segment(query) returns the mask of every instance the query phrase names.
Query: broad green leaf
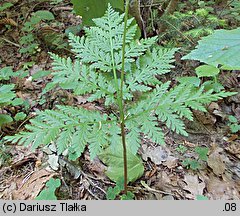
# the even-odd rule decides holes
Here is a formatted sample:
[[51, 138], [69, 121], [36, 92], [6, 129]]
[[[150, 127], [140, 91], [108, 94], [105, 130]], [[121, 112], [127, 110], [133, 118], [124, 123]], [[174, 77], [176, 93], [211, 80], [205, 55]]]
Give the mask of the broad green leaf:
[[14, 116], [14, 118], [17, 122], [18, 121], [25, 119], [27, 115], [25, 113], [21, 112], [20, 112], [18, 113]]
[[[100, 159], [106, 164], [108, 165], [108, 168], [106, 173], [108, 177], [112, 180], [116, 182], [124, 178], [124, 174], [123, 169], [124, 171], [123, 164], [123, 153], [121, 144], [119, 143], [115, 152], [112, 152], [110, 148], [106, 149], [105, 152], [99, 155]], [[127, 153], [128, 173], [128, 182], [133, 182], [142, 176], [144, 169], [141, 159], [137, 155], [133, 155], [128, 149]]]
[[186, 158], [188, 159], [185, 159], [182, 163], [182, 165], [188, 168], [191, 168], [192, 170], [196, 170], [200, 168], [200, 165], [198, 161], [197, 160]]
[[240, 125], [236, 124], [231, 124], [233, 125], [230, 125], [231, 132], [234, 133], [238, 132], [240, 129]]
[[51, 178], [46, 184], [46, 188], [40, 192], [40, 194], [34, 199], [37, 200], [57, 200], [57, 198], [55, 194], [55, 190], [59, 187], [60, 187], [61, 183], [59, 179], [55, 179]]
[[90, 25], [90, 26], [94, 24], [92, 20], [93, 18], [97, 18], [103, 16], [107, 8], [109, 2], [113, 8], [123, 11], [124, 7], [124, 1], [122, 0], [90, 0], [86, 1], [82, 0], [72, 0], [71, 3], [72, 1], [74, 8], [74, 12], [75, 10], [76, 14], [82, 16], [82, 20], [84, 25]]
[[12, 122], [13, 120], [11, 116], [4, 114], [0, 114], [0, 127], [4, 125], [5, 124]]
[[35, 11], [35, 16], [36, 16], [42, 19], [43, 20], [54, 20], [54, 15], [50, 12], [46, 10], [40, 10], [36, 12]]
[[22, 105], [24, 102], [22, 98], [16, 98], [10, 103], [14, 106]]
[[195, 69], [196, 71], [197, 76], [200, 77], [213, 77], [217, 75], [218, 73], [219, 75], [220, 70], [217, 68], [211, 65], [202, 65], [200, 66]]
[[216, 30], [213, 34], [203, 38], [204, 39], [200, 40], [198, 45], [195, 50], [194, 50], [187, 55], [182, 58], [183, 59], [187, 59], [198, 60], [207, 64], [209, 64], [217, 67], [219, 65], [236, 69], [240, 69], [240, 63], [239, 59], [240, 57], [239, 53], [240, 47], [240, 28], [236, 28], [238, 29], [230, 30]]

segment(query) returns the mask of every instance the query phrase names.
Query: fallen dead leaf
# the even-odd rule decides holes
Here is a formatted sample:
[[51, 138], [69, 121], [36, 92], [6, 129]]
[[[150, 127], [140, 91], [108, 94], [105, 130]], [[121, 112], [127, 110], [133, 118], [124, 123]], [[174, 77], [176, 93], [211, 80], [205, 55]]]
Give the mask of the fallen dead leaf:
[[182, 143], [186, 146], [191, 147], [196, 147], [198, 145], [193, 143], [192, 143], [185, 140], [184, 139], [184, 143]]
[[211, 102], [207, 108], [207, 109], [211, 114], [214, 113], [215, 110], [220, 111], [221, 111], [221, 109], [219, 105], [217, 105], [219, 104], [215, 102]]
[[172, 156], [168, 156], [168, 157], [164, 163], [163, 161], [163, 165], [167, 166], [169, 169], [172, 169], [178, 166], [178, 159]]
[[174, 197], [171, 195], [167, 195], [163, 197], [162, 196], [162, 200], [174, 200]]
[[174, 175], [173, 174], [169, 175], [170, 174], [164, 171], [160, 172], [159, 172], [156, 178], [155, 184], [154, 184], [156, 189], [159, 190], [161, 190], [167, 192], [171, 192], [171, 191], [176, 189], [178, 187], [177, 185], [177, 181], [180, 180], [176, 178], [178, 177]]
[[199, 178], [197, 175], [192, 176], [194, 175], [186, 174], [184, 178], [184, 183], [185, 181], [186, 185], [183, 189], [190, 192], [192, 194], [187, 194], [186, 197], [191, 199], [195, 199], [197, 195], [202, 195], [203, 193], [203, 189], [205, 188], [205, 184], [202, 180], [200, 183]]
[[101, 175], [105, 176], [105, 174], [104, 174], [107, 169], [107, 167], [100, 161], [98, 157], [96, 157], [89, 163], [88, 167], [91, 172], [96, 173], [99, 175]]
[[235, 182], [229, 179], [227, 180], [229, 181], [224, 181], [220, 179], [212, 174], [206, 182], [207, 192], [208, 190], [208, 196], [212, 198], [211, 199], [215, 200], [219, 199], [224, 200], [236, 199], [240, 199], [240, 193], [239, 195], [240, 190]]
[[209, 167], [210, 167], [217, 176], [222, 175], [225, 171], [225, 166], [224, 159], [227, 158], [219, 153], [223, 151], [223, 149], [218, 147], [217, 147], [215, 148], [214, 146], [213, 152], [212, 150], [208, 158], [207, 163]]
[[193, 113], [195, 117], [196, 117], [198, 121], [202, 123], [204, 125], [214, 125], [216, 123], [216, 119], [215, 116], [214, 116], [208, 112], [202, 112], [197, 110], [193, 110]]
[[41, 170], [37, 171], [35, 171], [31, 174], [30, 172], [30, 176], [27, 180], [26, 176], [22, 176], [21, 178], [15, 179], [15, 181], [16, 187], [13, 189], [12, 194], [12, 199], [17, 200], [33, 200], [39, 193], [45, 185], [46, 182], [51, 178], [57, 174], [49, 172], [44, 169]]
[[59, 156], [54, 154], [50, 154], [52, 155], [48, 155], [48, 161], [47, 161], [51, 169], [55, 170], [55, 171], [59, 169], [59, 164], [58, 159], [59, 161]]
[[226, 151], [234, 155], [239, 159], [240, 159], [240, 142], [238, 140], [235, 142], [233, 142], [228, 145], [225, 149]]
[[162, 146], [158, 146], [154, 148], [154, 147], [151, 146], [147, 147], [147, 145], [143, 145], [142, 147], [143, 151], [142, 156], [143, 160], [147, 161], [148, 158], [154, 163], [157, 165], [161, 164], [164, 160], [165, 162], [168, 157], [169, 153], [167, 150], [167, 149]]

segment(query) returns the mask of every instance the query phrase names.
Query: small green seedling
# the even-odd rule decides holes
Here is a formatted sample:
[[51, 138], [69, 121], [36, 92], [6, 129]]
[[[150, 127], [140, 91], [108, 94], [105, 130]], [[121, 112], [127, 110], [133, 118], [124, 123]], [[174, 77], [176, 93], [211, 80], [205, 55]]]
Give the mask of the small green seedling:
[[116, 186], [114, 187], [109, 187], [107, 191], [106, 197], [108, 200], [112, 200], [116, 199], [117, 196], [120, 196], [120, 199], [123, 200], [130, 200], [134, 199], [134, 194], [132, 192], [128, 191], [127, 194], [120, 195], [120, 194], [124, 189], [124, 179], [120, 180], [119, 182], [119, 179], [116, 183]]
[[183, 161], [182, 164], [184, 166], [188, 169], [191, 168], [189, 169], [195, 170], [200, 169], [201, 165], [201, 164], [203, 161], [207, 161], [208, 157], [207, 157], [209, 150], [208, 148], [204, 147], [196, 147], [195, 149], [195, 153], [196, 152], [198, 156], [197, 155], [197, 159], [194, 159], [188, 158]]
[[187, 150], [188, 149], [184, 146], [183, 145], [179, 145], [176, 149], [179, 153], [184, 154]]
[[37, 39], [33, 32], [36, 28], [36, 26], [40, 24], [41, 21], [49, 21], [54, 20], [54, 16], [51, 12], [44, 10], [39, 10], [32, 15], [29, 21], [25, 22], [23, 28], [21, 29], [23, 34], [23, 35], [20, 39], [20, 43], [22, 47], [21, 46], [20, 53], [23, 53], [32, 54], [36, 53], [39, 47], [39, 44]]
[[238, 122], [237, 118], [233, 117], [235, 116], [230, 115], [229, 117], [228, 115], [229, 124], [228, 124], [232, 133], [238, 133], [236, 132], [240, 131], [240, 124]]

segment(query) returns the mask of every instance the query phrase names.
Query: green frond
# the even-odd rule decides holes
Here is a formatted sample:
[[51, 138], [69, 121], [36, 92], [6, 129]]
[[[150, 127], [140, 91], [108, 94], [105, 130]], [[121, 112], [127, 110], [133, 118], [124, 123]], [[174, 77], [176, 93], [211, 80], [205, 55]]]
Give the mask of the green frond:
[[88, 137], [90, 132], [89, 129], [88, 125], [82, 125], [82, 127], [81, 128], [77, 128], [75, 133], [74, 133], [72, 137], [71, 144], [68, 149], [68, 154], [69, 159], [74, 161], [75, 160], [80, 157], [84, 150], [88, 142]]
[[141, 117], [142, 117], [144, 121], [141, 121], [141, 129], [140, 129], [142, 133], [143, 133], [150, 139], [154, 142], [158, 144], [163, 144], [165, 143], [164, 138], [164, 134], [161, 129], [158, 125], [157, 117], [149, 115], [146, 115], [146, 116], [144, 119], [142, 115]]
[[138, 150], [141, 145], [141, 143], [140, 130], [137, 128], [133, 128], [127, 133], [126, 138], [126, 142], [128, 147], [132, 154], [136, 155]]
[[108, 142], [108, 138], [106, 132], [105, 134], [103, 129], [102, 131], [97, 125], [94, 125], [92, 129], [91, 134], [89, 134], [88, 139], [89, 146], [88, 146], [90, 153], [90, 157], [92, 161], [97, 155], [101, 153], [102, 149], [103, 146], [107, 146]]
[[94, 111], [90, 111], [80, 108], [76, 108], [64, 106], [58, 106], [58, 110], [49, 110], [43, 111], [38, 113], [38, 117], [29, 121], [32, 123], [25, 126], [28, 131], [21, 132], [14, 136], [6, 136], [4, 140], [9, 141], [16, 143], [27, 145], [32, 145], [33, 150], [41, 145], [48, 145], [51, 141], [55, 142], [57, 146], [58, 154], [62, 154], [65, 150], [69, 150], [71, 154], [70, 155], [73, 159], [74, 155], [80, 156], [85, 147], [88, 142], [89, 146], [90, 152], [92, 158], [101, 150], [101, 146], [98, 142], [102, 142], [102, 145], [104, 145], [107, 139], [105, 137], [103, 131], [98, 128], [102, 121], [104, 122], [108, 119], [106, 115], [102, 115], [98, 112]]
[[117, 124], [117, 120], [118, 119], [114, 118], [115, 122], [114, 120], [111, 124], [107, 125], [107, 127], [102, 128], [105, 133], [107, 134], [107, 138], [110, 146], [109, 146], [112, 151], [114, 152], [117, 147], [117, 144], [118, 146], [120, 142], [121, 144], [121, 135], [120, 137], [121, 132], [120, 128]]
[[64, 89], [71, 89], [75, 90], [78, 86], [79, 84], [78, 79], [75, 78], [78, 77], [79, 77], [82, 70], [81, 64], [79, 61], [75, 61], [73, 64], [72, 60], [68, 57], [67, 59], [59, 57], [59, 56], [52, 53], [50, 53], [51, 58], [53, 59], [53, 64], [52, 62], [53, 70], [56, 71], [51, 74], [55, 77], [53, 77], [53, 83], [54, 85], [58, 85]]
[[[112, 56], [114, 56], [115, 66], [117, 70], [121, 70], [123, 40], [124, 24], [123, 20], [124, 14], [120, 15], [116, 12], [109, 6], [107, 11], [104, 16], [105, 17], [94, 19], [96, 27], [91, 27], [85, 30], [86, 32], [86, 37], [79, 37], [69, 33], [69, 38], [70, 44], [73, 48], [72, 49], [76, 54], [77, 57], [80, 58], [83, 63], [91, 64], [91, 68], [99, 69], [102, 71], [108, 72], [113, 69]], [[135, 58], [140, 56], [144, 54], [156, 41], [158, 37], [147, 38], [149, 39], [143, 39], [139, 41], [135, 41], [134, 38], [137, 28], [137, 26], [132, 24], [133, 19], [129, 19], [127, 22], [126, 45], [125, 62], [133, 62]]]
[[155, 37], [148, 38], [146, 39], [142, 39], [139, 41], [134, 41], [128, 45], [127, 44], [125, 53], [126, 63], [135, 61], [134, 57], [135, 58], [138, 57], [144, 54], [147, 50], [148, 49], [154, 44], [155, 44], [157, 40], [157, 36]]
[[144, 112], [149, 109], [149, 113], [152, 109], [153, 111], [161, 101], [168, 99], [163, 96], [168, 92], [168, 88], [170, 87], [170, 81], [165, 83], [156, 86], [156, 88], [151, 92], [147, 92], [143, 95], [141, 100], [138, 100], [138, 102], [134, 104], [134, 103], [130, 105], [128, 109], [128, 113], [133, 116], [138, 116], [138, 113]]
[[54, 76], [53, 81], [54, 85], [58, 85], [64, 89], [74, 89], [74, 94], [79, 95], [84, 95], [88, 93], [91, 94], [87, 101], [93, 101], [105, 97], [106, 99], [106, 105], [109, 105], [114, 102], [114, 94], [116, 91], [114, 87], [114, 83], [109, 80], [109, 77], [105, 76], [105, 74], [100, 73], [96, 73], [93, 69], [81, 63], [77, 60], [73, 63], [70, 58], [65, 59], [58, 56], [54, 54], [51, 54], [52, 59], [54, 60], [52, 64], [53, 64], [53, 69], [57, 72], [53, 72], [52, 75]]
[[73, 135], [74, 128], [70, 126], [66, 128], [67, 129], [62, 130], [55, 142], [56, 142], [57, 146], [57, 152], [59, 155], [63, 153], [66, 149], [67, 150], [70, 145], [70, 142]]
[[145, 92], [149, 90], [149, 88], [145, 85], [155, 85], [160, 84], [160, 82], [156, 77], [156, 75], [162, 75], [169, 72], [172, 67], [174, 66], [170, 64], [174, 61], [174, 53], [175, 53], [177, 49], [154, 48], [153, 48], [151, 52], [147, 52], [144, 56], [141, 56], [136, 62], [136, 66], [134, 67], [133, 65], [131, 72], [127, 74], [126, 75], [126, 82], [129, 86], [130, 91], [138, 91]]
[[[69, 33], [69, 41], [73, 51], [80, 60], [84, 63], [91, 64], [90, 68], [100, 69], [101, 71], [108, 72], [113, 69], [112, 54], [114, 55], [115, 65], [117, 69], [121, 69], [121, 51], [123, 44], [124, 21], [123, 23], [124, 14], [120, 14], [114, 11], [110, 5], [109, 5], [107, 10], [104, 16], [93, 20], [97, 26], [85, 29], [86, 37], [79, 37]], [[127, 21], [126, 45], [132, 43], [134, 37], [136, 33], [137, 27], [136, 25], [132, 25], [133, 17]], [[138, 47], [142, 54], [153, 42], [150, 45], [150, 42], [154, 39], [150, 39], [143, 43], [143, 48]], [[135, 45], [131, 45], [132, 49], [137, 48]], [[131, 55], [130, 58], [131, 58], [137, 55]], [[140, 51], [136, 52], [140, 54]], [[132, 50], [129, 54], [133, 52]]]
[[142, 115], [138, 115], [136, 118], [128, 119], [126, 121], [126, 126], [129, 131], [126, 136], [127, 145], [129, 149], [130, 149], [132, 154], [136, 154], [141, 144], [141, 138], [140, 133], [142, 133], [154, 142], [158, 144], [164, 144], [164, 134], [161, 129], [158, 125], [157, 117], [153, 116], [148, 112], [146, 113], [142, 113]]
[[[191, 120], [193, 120], [193, 115], [191, 109], [206, 111], [205, 105], [218, 100], [222, 98], [230, 96], [236, 94], [233, 92], [223, 92], [215, 93], [214, 94], [212, 90], [205, 92], [203, 87], [198, 89], [191, 85], [185, 83], [178, 85], [173, 88], [169, 89], [170, 82], [168, 82], [158, 86], [150, 93], [146, 93], [139, 102], [135, 104], [128, 109], [129, 116], [128, 119], [132, 120], [136, 119], [136, 121], [141, 122], [146, 122], [145, 132], [140, 131], [150, 136], [153, 141], [155, 139], [151, 135], [151, 131], [147, 131], [148, 128], [152, 130], [156, 127], [155, 121], [150, 121], [149, 118], [153, 118], [152, 114], [154, 113], [159, 121], [163, 122], [168, 128], [177, 133], [187, 136], [184, 123], [181, 119], [184, 118]], [[159, 136], [160, 141], [155, 140], [154, 142], [159, 143], [163, 143], [163, 135], [160, 130], [158, 137]]]
[[126, 126], [129, 131], [128, 132], [126, 135], [126, 142], [128, 147], [132, 154], [136, 154], [141, 144], [140, 129], [140, 124], [137, 118], [135, 119], [133, 119], [126, 121]]
[[159, 106], [156, 110], [156, 114], [158, 115], [158, 119], [166, 124], [167, 127], [179, 134], [181, 134], [185, 136], [187, 136], [187, 132], [185, 130], [185, 126], [182, 120], [181, 121], [178, 115], [174, 113], [174, 111], [170, 108], [164, 105], [161, 106]]

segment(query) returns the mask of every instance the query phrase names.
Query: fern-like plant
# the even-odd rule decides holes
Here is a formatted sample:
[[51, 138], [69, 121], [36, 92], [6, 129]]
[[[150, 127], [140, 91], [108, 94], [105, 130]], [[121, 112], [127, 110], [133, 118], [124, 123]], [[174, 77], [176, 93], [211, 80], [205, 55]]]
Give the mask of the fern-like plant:
[[64, 106], [57, 106], [57, 110], [46, 110], [37, 113], [37, 117], [31, 120], [31, 124], [26, 125], [27, 130], [13, 136], [6, 137], [7, 141], [27, 145], [31, 144], [34, 149], [42, 145], [47, 145], [51, 142], [56, 142], [58, 154], [68, 151], [68, 156], [72, 161], [79, 157], [87, 145], [92, 159], [97, 155], [109, 166], [107, 174], [112, 180], [117, 181], [124, 178], [124, 184], [125, 194], [127, 190], [127, 182], [137, 180], [143, 173], [144, 169], [141, 161], [137, 154], [141, 141], [140, 133], [146, 134], [153, 142], [160, 144], [164, 143], [164, 134], [157, 122], [165, 123], [168, 128], [180, 134], [187, 136], [182, 118], [193, 120], [191, 109], [206, 111], [204, 105], [233, 94], [228, 92], [213, 93], [213, 91], [204, 91], [203, 87], [197, 88], [192, 85], [184, 83], [171, 88], [170, 82], [163, 83], [155, 76], [167, 74], [172, 67], [173, 57], [176, 49], [166, 49], [156, 46], [156, 37], [138, 40], [134, 39], [137, 27], [130, 24], [134, 19], [127, 19], [129, 1], [126, 1], [125, 14], [120, 14], [114, 11], [110, 4], [104, 16], [93, 20], [96, 26], [85, 29], [86, 36], [80, 37], [70, 34], [69, 38], [72, 49], [76, 54], [76, 60], [62, 58], [55, 54], [51, 54], [54, 69], [52, 86], [57, 85], [65, 89], [73, 90], [74, 94], [79, 95], [90, 94], [89, 101], [104, 99], [106, 106], [119, 108], [108, 115], [96, 111], [90, 111], [83, 108]]

